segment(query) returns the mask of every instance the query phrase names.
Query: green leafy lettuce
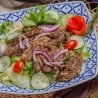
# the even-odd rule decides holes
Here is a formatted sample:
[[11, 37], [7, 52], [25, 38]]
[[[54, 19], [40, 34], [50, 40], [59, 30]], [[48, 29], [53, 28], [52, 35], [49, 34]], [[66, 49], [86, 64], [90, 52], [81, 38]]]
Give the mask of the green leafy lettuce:
[[87, 49], [86, 45], [85, 44], [82, 50], [83, 58], [85, 60], [89, 58], [90, 56], [90, 54]]
[[24, 74], [26, 74], [31, 78], [34, 72], [34, 63], [31, 61], [26, 61], [23, 69], [21, 73]]
[[58, 73], [52, 72], [47, 72], [49, 73], [46, 73], [47, 78], [48, 77], [50, 83], [54, 82], [56, 78], [57, 74]]
[[4, 21], [0, 26], [0, 34], [4, 33], [9, 32], [11, 27], [12, 27], [13, 23], [10, 21]]
[[37, 6], [37, 11], [33, 10], [31, 10], [29, 14], [25, 15], [22, 20], [23, 25], [27, 27], [32, 26], [37, 26], [37, 25], [51, 23], [56, 24], [57, 22], [58, 21], [49, 14], [47, 13], [46, 15], [46, 6]]

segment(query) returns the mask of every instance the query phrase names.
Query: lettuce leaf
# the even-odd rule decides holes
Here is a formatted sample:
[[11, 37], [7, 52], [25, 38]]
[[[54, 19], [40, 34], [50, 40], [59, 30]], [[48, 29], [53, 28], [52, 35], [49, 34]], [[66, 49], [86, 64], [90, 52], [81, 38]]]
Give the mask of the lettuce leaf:
[[4, 21], [0, 26], [0, 34], [9, 32], [11, 27], [12, 27], [13, 23], [10, 21]]
[[82, 51], [83, 57], [84, 60], [88, 59], [90, 56], [90, 54], [87, 49], [86, 44], [85, 44]]
[[22, 22], [25, 27], [34, 26], [40, 25], [43, 24], [51, 23], [56, 24], [57, 22], [57, 20], [56, 19], [51, 16], [53, 15], [46, 14], [46, 6], [37, 6], [37, 11], [36, 11], [32, 9], [29, 14], [25, 15], [22, 20]]

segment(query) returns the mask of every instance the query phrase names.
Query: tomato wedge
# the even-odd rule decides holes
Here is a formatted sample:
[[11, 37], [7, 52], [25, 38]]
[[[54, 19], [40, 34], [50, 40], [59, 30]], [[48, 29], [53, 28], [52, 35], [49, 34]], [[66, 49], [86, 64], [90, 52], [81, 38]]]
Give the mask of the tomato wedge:
[[87, 27], [86, 23], [85, 18], [79, 15], [76, 15], [74, 16], [68, 20], [68, 22], [66, 26], [66, 30], [71, 32], [76, 35], [83, 36], [85, 33], [87, 29]]
[[75, 48], [77, 48], [75, 47], [79, 44], [78, 43], [76, 40], [71, 40], [67, 41], [67, 43], [65, 44], [65, 48], [69, 50], [73, 50]]
[[20, 60], [19, 61], [15, 61], [17, 62], [15, 63], [13, 69], [14, 73], [20, 73], [23, 68], [24, 64], [24, 62]]

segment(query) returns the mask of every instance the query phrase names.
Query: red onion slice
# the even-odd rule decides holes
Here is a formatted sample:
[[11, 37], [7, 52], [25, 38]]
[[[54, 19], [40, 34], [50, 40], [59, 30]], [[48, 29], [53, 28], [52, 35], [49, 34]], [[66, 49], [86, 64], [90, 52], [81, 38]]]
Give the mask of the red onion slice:
[[29, 41], [29, 39], [24, 35], [21, 36], [27, 41]]
[[33, 59], [36, 63], [37, 60], [36, 55], [36, 51], [34, 51], [33, 54]]
[[19, 45], [21, 49], [25, 49], [25, 47], [23, 43], [22, 42], [21, 40], [19, 43]]
[[25, 39], [23, 41], [24, 46], [28, 48], [30, 46], [29, 42]]
[[38, 50], [37, 49], [36, 54], [40, 54], [47, 58], [49, 61], [52, 61], [51, 56], [45, 52], [40, 50]]
[[23, 44], [27, 47], [31, 46], [29, 44], [29, 39], [24, 35], [23, 34], [24, 41], [23, 39]]
[[57, 28], [58, 30], [60, 26], [58, 25], [41, 25], [37, 27], [41, 29], [45, 32], [52, 32], [57, 30]]
[[[52, 61], [51, 57], [45, 52], [38, 49], [38, 50], [35, 49], [33, 53], [33, 59], [36, 63], [37, 61], [36, 55], [39, 54], [43, 55], [44, 57], [42, 57], [42, 59], [44, 63], [45, 64], [52, 67], [52, 66], [56, 65], [54, 66], [63, 67], [64, 67], [63, 63], [64, 64], [63, 62], [58, 62]], [[45, 57], [47, 58], [45, 60], [44, 56]]]
[[63, 66], [64, 68], [64, 63], [62, 62], [51, 62], [51, 64], [55, 65], [62, 68]]
[[64, 49], [62, 50], [55, 55], [54, 56], [53, 58], [54, 60], [62, 54], [68, 51], [67, 49]]
[[36, 51], [40, 48], [38, 46], [34, 49], [33, 54], [33, 59], [36, 63], [37, 60], [36, 55]]
[[63, 61], [62, 64], [57, 64], [56, 66], [63, 68], [66, 66], [63, 64]]
[[52, 66], [54, 65], [50, 63], [52, 62], [48, 62], [44, 57], [43, 60], [44, 64], [51, 66]]
[[59, 67], [64, 67], [63, 63], [64, 64], [63, 62], [48, 62], [44, 57], [43, 60], [44, 64], [48, 65], [49, 66], [54, 66], [55, 65]]
[[43, 36], [51, 34], [49, 33], [41, 33], [41, 34], [36, 37], [35, 37], [34, 41], [38, 39]]
[[24, 40], [19, 42], [19, 45], [21, 49], [26, 49], [24, 48], [31, 46], [29, 44], [29, 40], [26, 36], [22, 35], [22, 36], [24, 39]]

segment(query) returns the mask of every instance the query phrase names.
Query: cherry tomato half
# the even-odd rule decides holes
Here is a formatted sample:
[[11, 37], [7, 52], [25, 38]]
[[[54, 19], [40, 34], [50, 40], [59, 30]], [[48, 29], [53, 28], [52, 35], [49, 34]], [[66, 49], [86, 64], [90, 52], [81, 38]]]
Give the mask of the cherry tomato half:
[[79, 15], [76, 15], [74, 16], [68, 20], [67, 27], [66, 25], [66, 30], [70, 31], [74, 34], [77, 35], [82, 36], [86, 33], [87, 27], [86, 23], [85, 18]]
[[16, 61], [16, 62], [13, 68], [14, 73], [20, 73], [23, 68], [24, 62], [20, 60], [21, 61]]
[[65, 48], [69, 50], [73, 50], [75, 47], [76, 49], [76, 47], [78, 43], [76, 40], [71, 40], [67, 41], [67, 43], [65, 44]]

